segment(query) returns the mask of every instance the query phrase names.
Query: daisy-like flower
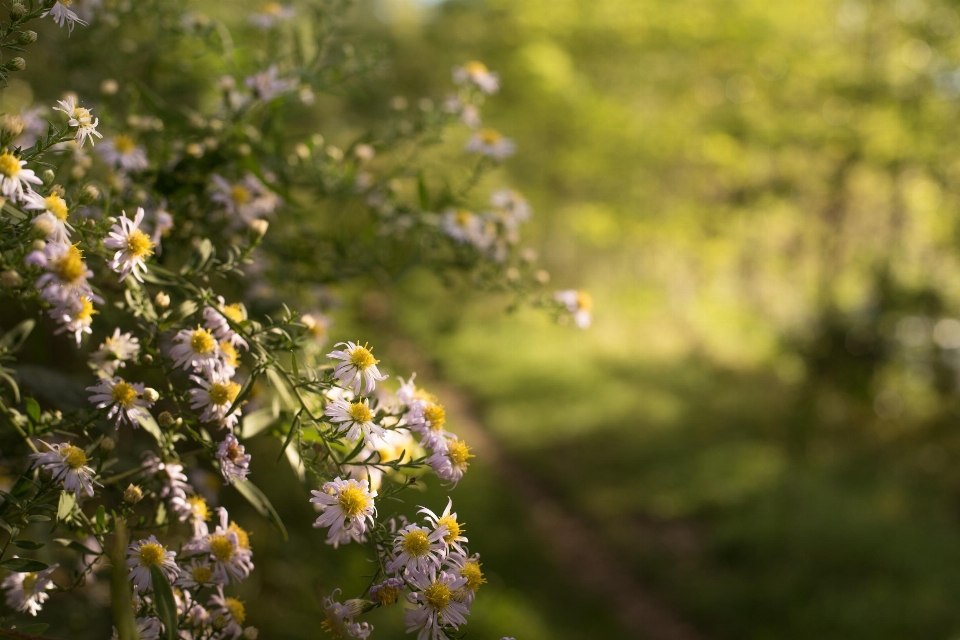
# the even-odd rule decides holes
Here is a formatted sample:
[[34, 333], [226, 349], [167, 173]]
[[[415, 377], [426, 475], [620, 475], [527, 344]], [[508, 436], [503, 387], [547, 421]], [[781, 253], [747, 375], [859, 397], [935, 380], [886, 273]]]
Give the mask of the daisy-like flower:
[[367, 520], [372, 527], [376, 511], [374, 500], [378, 492], [369, 490], [366, 480], [357, 481], [353, 479], [343, 480], [338, 476], [334, 481], [326, 482], [320, 491], [313, 490], [310, 502], [320, 505], [323, 511], [314, 524], [315, 528], [329, 527], [328, 537], [333, 538], [342, 528], [353, 529], [359, 534], [366, 532]]
[[74, 491], [76, 498], [80, 497], [81, 492], [85, 493], [90, 497], [94, 497], [94, 485], [102, 486], [92, 479], [95, 475], [94, 470], [86, 465], [89, 461], [83, 449], [66, 443], [58, 443], [50, 444], [40, 441], [48, 450], [44, 452], [30, 454], [34, 461], [32, 466], [50, 472], [53, 480], [62, 484], [65, 491]]
[[212, 371], [209, 380], [196, 376], [191, 376], [192, 380], [199, 384], [199, 388], [194, 388], [189, 391], [191, 408], [204, 411], [200, 417], [201, 421], [215, 424], [232, 431], [238, 421], [241, 414], [239, 409], [228, 415], [226, 415], [241, 390], [241, 385], [231, 380], [225, 375]]
[[401, 529], [394, 538], [393, 547], [394, 558], [386, 564], [386, 570], [391, 573], [398, 573], [404, 569], [424, 571], [432, 567], [440, 567], [446, 552], [447, 547], [444, 540], [447, 530], [443, 528], [433, 530], [414, 524], [409, 524]]
[[179, 521], [184, 521], [189, 520], [193, 528], [194, 536], [198, 538], [205, 536], [208, 532], [208, 528], [206, 522], [210, 517], [210, 512], [206, 501], [201, 495], [193, 495], [185, 496], [175, 495], [170, 501], [171, 510], [177, 514]]
[[336, 399], [326, 407], [325, 414], [335, 426], [341, 434], [345, 434], [347, 439], [354, 443], [362, 435], [366, 445], [374, 446], [383, 440], [387, 432], [373, 421], [373, 414], [366, 399], [352, 403], [342, 399]]
[[470, 447], [462, 440], [448, 440], [446, 451], [437, 451], [425, 461], [441, 479], [447, 480], [455, 484], [462, 478], [469, 464], [469, 459], [475, 457], [470, 451]]
[[318, 312], [313, 314], [305, 314], [301, 316], [300, 321], [306, 328], [308, 334], [317, 345], [321, 346], [327, 342], [329, 335], [329, 330], [332, 320], [324, 314]]
[[65, 113], [69, 118], [68, 125], [77, 128], [75, 140], [81, 148], [89, 138], [92, 146], [94, 143], [93, 137], [102, 138], [102, 135], [95, 130], [99, 123], [98, 118], [93, 117], [91, 113], [88, 109], [78, 106], [75, 96], [70, 95], [64, 100], [58, 101], [59, 106], [52, 109]]
[[511, 189], [502, 189], [494, 192], [491, 196], [490, 202], [493, 207], [509, 214], [510, 218], [517, 223], [527, 222], [532, 217], [532, 209], [528, 201], [518, 192]]
[[144, 218], [145, 213], [143, 208], [138, 208], [135, 217], [132, 221], [123, 212], [117, 223], [112, 226], [110, 232], [104, 242], [105, 248], [117, 250], [113, 259], [109, 262], [111, 268], [120, 275], [121, 282], [131, 273], [137, 281], [144, 282], [140, 272], [147, 272], [145, 259], [150, 257], [154, 251], [154, 244], [149, 235], [139, 228]]
[[100, 298], [94, 295], [88, 281], [93, 274], [82, 257], [82, 253], [77, 246], [51, 242], [46, 245], [42, 251], [33, 251], [26, 256], [25, 264], [43, 267], [45, 273], [38, 277], [34, 285], [45, 301], [56, 304], [83, 296], [102, 303]]
[[493, 129], [483, 129], [470, 138], [465, 148], [467, 152], [480, 154], [491, 158], [497, 161], [501, 161], [513, 155], [516, 150], [516, 145], [512, 139], [504, 137], [501, 133]]
[[461, 554], [466, 553], [461, 543], [465, 543], [469, 540], [462, 535], [465, 529], [464, 525], [457, 520], [457, 513], [451, 512], [452, 506], [452, 498], [448, 498], [448, 503], [444, 511], [439, 516], [429, 509], [422, 507], [419, 509], [418, 513], [424, 514], [427, 520], [433, 527], [435, 531], [439, 531], [441, 528], [445, 530], [442, 536], [443, 541], [448, 547]]
[[214, 585], [216, 583], [213, 578], [213, 570], [210, 562], [208, 558], [193, 558], [187, 565], [181, 568], [180, 574], [175, 585], [181, 588], [194, 590]]
[[453, 79], [456, 84], [462, 84], [471, 83], [478, 87], [483, 93], [490, 94], [496, 93], [499, 89], [499, 75], [490, 71], [482, 62], [476, 61], [472, 61], [460, 66], [454, 67], [453, 72]]
[[174, 345], [170, 350], [169, 356], [174, 360], [175, 366], [187, 369], [217, 369], [220, 356], [220, 346], [211, 331], [198, 325], [196, 329], [184, 329], [178, 332], [173, 339]]
[[493, 237], [481, 216], [467, 210], [446, 209], [440, 221], [441, 230], [449, 237], [462, 244], [470, 244], [482, 250], [486, 248], [491, 244]]
[[222, 638], [230, 637], [233, 640], [237, 640], [243, 632], [243, 624], [246, 618], [246, 613], [244, 603], [238, 599], [224, 596], [222, 586], [218, 588], [217, 593], [212, 595], [208, 603], [208, 607], [212, 616], [223, 615], [227, 622], [227, 626], [221, 631]]
[[246, 78], [245, 83], [247, 87], [251, 90], [255, 97], [265, 102], [269, 102], [276, 97], [282, 94], [296, 89], [298, 85], [297, 81], [293, 79], [283, 79], [279, 78], [277, 66], [273, 65], [265, 71]]
[[362, 346], [353, 342], [336, 343], [335, 348], [344, 345], [346, 349], [336, 350], [326, 355], [330, 358], [343, 360], [334, 367], [334, 375], [345, 388], [352, 388], [355, 394], [361, 393], [368, 394], [374, 390], [377, 382], [384, 380], [389, 376], [381, 374], [376, 366], [379, 361], [374, 358], [371, 349], [366, 345]]
[[110, 408], [106, 418], [115, 419], [117, 428], [124, 421], [135, 427], [139, 427], [138, 419], [150, 415], [146, 410], [153, 406], [153, 401], [148, 400], [144, 397], [145, 385], [141, 383], [128, 383], [118, 376], [111, 379], [101, 379], [97, 385], [86, 388], [93, 393], [89, 401], [99, 409]]
[[116, 170], [131, 173], [143, 171], [148, 167], [149, 163], [145, 149], [137, 144], [129, 135], [119, 134], [112, 139], [104, 142], [99, 150], [105, 162]]
[[446, 416], [444, 407], [436, 402], [423, 401], [414, 405], [404, 416], [411, 428], [421, 435], [421, 444], [431, 449], [435, 452], [443, 452], [447, 450], [448, 441], [454, 436], [444, 429], [446, 422]]
[[206, 306], [203, 311], [204, 324], [212, 332], [219, 342], [228, 342], [236, 348], [248, 349], [248, 345], [242, 336], [230, 328], [228, 320], [238, 324], [246, 320], [246, 312], [241, 303], [226, 304], [224, 299], [221, 295], [217, 300], [217, 308]]
[[453, 595], [454, 599], [467, 605], [471, 606], [481, 585], [486, 583], [479, 560], [479, 554], [475, 554], [469, 557], [462, 556], [457, 559], [455, 563], [456, 568], [455, 573], [466, 580], [465, 584]]
[[154, 229], [151, 235], [151, 239], [155, 246], [157, 255], [161, 254], [161, 240], [168, 235], [170, 230], [174, 228], [174, 220], [172, 214], [165, 210], [166, 203], [164, 201], [154, 215]]
[[239, 442], [235, 436], [231, 433], [219, 444], [216, 456], [220, 463], [221, 471], [226, 484], [234, 484], [237, 480], [245, 481], [249, 471], [249, 464], [252, 456], [245, 453], [245, 448]]
[[78, 347], [81, 343], [83, 334], [92, 334], [91, 328], [93, 316], [99, 312], [95, 310], [93, 298], [86, 296], [79, 296], [68, 299], [56, 301], [56, 306], [49, 310], [49, 315], [62, 325], [53, 333], [73, 333]]
[[177, 462], [166, 462], [162, 460], [152, 451], [147, 451], [143, 457], [142, 466], [149, 474], [159, 476], [163, 486], [159, 494], [161, 498], [175, 497], [179, 496], [185, 499], [188, 493], [194, 493], [183, 470], [183, 465]]
[[[58, 568], [56, 564], [38, 572], [12, 572], [0, 582], [0, 588], [6, 592], [5, 599], [7, 606], [17, 611], [35, 616], [41, 610], [43, 603], [49, 599], [47, 591], [56, 586], [49, 576]], [[18, 558], [15, 554], [12, 558]]]
[[113, 377], [118, 368], [125, 366], [126, 362], [136, 357], [140, 350], [139, 340], [130, 333], [121, 333], [119, 328], [115, 328], [113, 335], [107, 337], [97, 350], [90, 355], [90, 366], [104, 378]]
[[153, 589], [150, 569], [156, 565], [172, 583], [177, 577], [180, 570], [175, 561], [176, 553], [161, 545], [153, 534], [149, 538], [140, 540], [128, 546], [127, 551], [127, 564], [130, 579], [139, 594]]
[[263, 29], [269, 29], [279, 22], [294, 17], [296, 13], [293, 7], [284, 5], [278, 2], [268, 2], [261, 7], [259, 12], [250, 17], [249, 21], [253, 24]]
[[335, 589], [332, 595], [325, 597], [322, 604], [325, 612], [325, 619], [321, 624], [321, 628], [335, 638], [368, 638], [374, 628], [367, 623], [358, 623], [353, 621], [354, 611], [348, 606], [339, 602], [334, 599], [341, 589]]
[[46, 240], [61, 243], [69, 243], [70, 233], [75, 229], [67, 222], [68, 208], [66, 201], [55, 192], [46, 197], [31, 191], [25, 194], [24, 201], [24, 208], [28, 210], [38, 210], [42, 212], [32, 221], [37, 229], [50, 227], [46, 234]]
[[457, 629], [466, 622], [465, 616], [469, 614], [469, 606], [456, 600], [453, 595], [466, 584], [466, 579], [451, 572], [439, 571], [433, 566], [426, 571], [412, 571], [407, 577], [407, 581], [415, 591], [410, 595], [410, 599], [417, 607], [406, 612], [404, 618], [407, 633], [419, 630], [417, 640], [448, 640], [443, 630], [447, 626]]
[[461, 122], [466, 126], [472, 129], [477, 129], [482, 125], [482, 121], [479, 108], [474, 104], [462, 100], [456, 96], [449, 96], [445, 101], [443, 105], [444, 111], [451, 114], [459, 114]]
[[[159, 640], [163, 629], [162, 624], [158, 619], [150, 617], [137, 617], [135, 621], [138, 636], [140, 640]], [[118, 640], [118, 632], [115, 626], [110, 640]]]
[[572, 314], [574, 321], [580, 329], [587, 329], [591, 325], [593, 304], [592, 298], [588, 293], [574, 290], [557, 291], [554, 295], [555, 300], [565, 307], [568, 312]]
[[68, 29], [68, 33], [72, 33], [77, 23], [86, 26], [88, 23], [83, 20], [69, 8], [72, 4], [74, 0], [58, 0], [42, 17], [50, 15], [61, 28], [66, 24]]
[[341, 528], [335, 535], [331, 535], [326, 539], [325, 543], [332, 546], [336, 550], [340, 545], [352, 543], [365, 544], [367, 540], [365, 534], [361, 533], [354, 529], [350, 528]]
[[370, 599], [382, 606], [385, 606], [396, 603], [402, 593], [405, 583], [401, 578], [395, 577], [391, 577], [378, 584], [371, 587], [369, 591]]
[[238, 532], [238, 528], [231, 527], [228, 523], [228, 516], [225, 509], [218, 509], [220, 522], [214, 531], [206, 536], [196, 545], [190, 544], [189, 551], [208, 555], [211, 566], [213, 582], [219, 584], [228, 584], [232, 582], [239, 582], [247, 578], [253, 569], [252, 554], [248, 544], [244, 545]]
[[242, 180], [236, 183], [231, 183], [224, 178], [215, 174], [211, 176], [211, 200], [219, 204], [226, 210], [227, 214], [245, 224], [249, 224], [254, 220], [267, 216], [273, 213], [280, 204], [279, 197], [251, 173], [247, 173]]
[[8, 151], [4, 151], [0, 156], [0, 192], [5, 197], [15, 202], [19, 202], [24, 199], [25, 193], [29, 193], [32, 185], [42, 184], [42, 180], [36, 176], [33, 170], [23, 168], [27, 163], [21, 160]]

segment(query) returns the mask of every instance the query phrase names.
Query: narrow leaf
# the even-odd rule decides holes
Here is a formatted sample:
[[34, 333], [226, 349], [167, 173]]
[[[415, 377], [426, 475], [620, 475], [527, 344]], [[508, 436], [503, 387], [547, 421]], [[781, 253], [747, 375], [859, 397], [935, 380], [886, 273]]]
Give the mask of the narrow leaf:
[[49, 566], [44, 563], [36, 560], [25, 558], [11, 558], [0, 563], [0, 567], [13, 572], [22, 572], [24, 573], [42, 571]]
[[150, 570], [154, 596], [154, 601], [159, 617], [165, 628], [167, 640], [177, 640], [178, 617], [172, 589], [166, 574], [156, 565], [151, 565]]
[[258, 512], [269, 520], [281, 533], [284, 540], [288, 540], [288, 533], [278, 514], [269, 500], [251, 481], [238, 481], [234, 485], [238, 492], [251, 503]]

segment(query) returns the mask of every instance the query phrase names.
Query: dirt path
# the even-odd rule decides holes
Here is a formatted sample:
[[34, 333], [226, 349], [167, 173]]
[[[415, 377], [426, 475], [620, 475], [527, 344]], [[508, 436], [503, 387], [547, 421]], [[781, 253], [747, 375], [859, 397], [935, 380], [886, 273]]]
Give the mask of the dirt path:
[[389, 350], [419, 373], [419, 380], [428, 381], [428, 387], [441, 398], [448, 413], [456, 416], [458, 429], [480, 457], [489, 463], [501, 480], [520, 493], [524, 502], [533, 505], [532, 518], [553, 558], [579, 583], [582, 589], [608, 601], [622, 627], [634, 637], [652, 640], [704, 640], [704, 636], [684, 621], [671, 606], [639, 584], [637, 577], [616, 560], [616, 554], [598, 541], [597, 533], [591, 529], [587, 519], [559, 503], [522, 464], [512, 458], [484, 428], [468, 396], [454, 385], [444, 382], [435, 373], [435, 368], [424, 359], [420, 350], [408, 342], [396, 340]]

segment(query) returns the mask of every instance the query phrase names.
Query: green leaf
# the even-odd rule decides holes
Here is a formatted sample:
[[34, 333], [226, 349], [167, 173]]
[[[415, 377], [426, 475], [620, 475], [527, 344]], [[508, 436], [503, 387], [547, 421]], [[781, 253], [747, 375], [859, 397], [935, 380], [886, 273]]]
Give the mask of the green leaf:
[[21, 322], [1, 337], [0, 338], [0, 350], [4, 350], [13, 352], [19, 349], [32, 331], [36, 324], [35, 320], [29, 319]]
[[151, 565], [150, 570], [154, 596], [154, 601], [159, 617], [165, 628], [167, 640], [176, 640], [177, 636], [178, 620], [175, 602], [170, 583], [165, 573], [156, 565]]
[[272, 425], [275, 421], [276, 417], [270, 408], [264, 408], [243, 416], [241, 419], [242, 428], [241, 432], [244, 439], [249, 438], [263, 431]]
[[44, 633], [48, 629], [50, 625], [45, 623], [32, 623], [30, 624], [18, 626], [13, 628], [16, 632], [26, 635], [34, 636], [38, 636]]
[[280, 453], [278, 456], [278, 461], [283, 457], [284, 453], [292, 441], [295, 435], [299, 432], [299, 428], [301, 423], [301, 417], [302, 409], [295, 416]]
[[103, 530], [106, 526], [108, 521], [107, 519], [105, 507], [102, 505], [100, 505], [96, 513], [95, 518], [97, 525]]
[[233, 485], [241, 495], [251, 503], [258, 512], [269, 520], [281, 533], [285, 541], [288, 540], [288, 533], [278, 514], [267, 497], [250, 480], [245, 481], [238, 481]]
[[41, 514], [34, 514], [26, 517], [26, 522], [29, 523], [48, 522], [53, 519], [49, 516]]
[[76, 495], [72, 492], [62, 491], [60, 497], [57, 509], [57, 520], [60, 521], [65, 520], [70, 514], [76, 504]]
[[26, 406], [26, 412], [28, 416], [34, 424], [38, 424], [40, 420], [40, 416], [41, 412], [39, 404], [33, 397], [27, 397], [23, 399]]
[[35, 542], [30, 540], [16, 540], [12, 542], [17, 547], [30, 550], [35, 550], [40, 548], [44, 546], [44, 543]]
[[10, 493], [16, 497], [24, 496], [29, 490], [35, 486], [33, 480], [26, 476], [21, 476], [11, 489]]
[[83, 555], [87, 555], [96, 556], [101, 554], [91, 549], [76, 541], [63, 538], [58, 538], [53, 541], [56, 542]]
[[124, 518], [117, 521], [114, 543], [111, 552], [111, 604], [113, 612], [114, 624], [118, 631], [118, 640], [138, 640], [138, 635], [136, 629], [131, 596], [132, 588], [128, 578], [128, 571], [125, 565], [128, 538]]
[[39, 561], [26, 558], [12, 558], [7, 560], [0, 562], [0, 567], [13, 572], [21, 572], [25, 573], [41, 571], [47, 568], [48, 565]]

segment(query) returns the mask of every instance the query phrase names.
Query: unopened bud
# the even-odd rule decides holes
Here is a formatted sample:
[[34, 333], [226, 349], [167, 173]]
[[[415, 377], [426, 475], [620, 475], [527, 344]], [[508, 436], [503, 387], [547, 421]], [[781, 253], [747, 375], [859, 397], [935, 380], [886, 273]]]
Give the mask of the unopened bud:
[[256, 240], [263, 238], [267, 232], [269, 225], [268, 221], [263, 219], [256, 219], [251, 221], [249, 225], [251, 233]]
[[146, 365], [149, 365], [153, 363], [153, 357], [151, 354], [147, 353], [148, 354], [144, 354], [141, 358], [142, 363]]
[[31, 44], [37, 41], [38, 35], [35, 31], [29, 30], [21, 33], [19, 37], [19, 43], [23, 45]]
[[130, 504], [137, 504], [143, 497], [143, 492], [139, 487], [131, 483], [124, 492], [124, 501]]
[[156, 402], [159, 398], [159, 393], [153, 388], [148, 387], [144, 389], [142, 395], [143, 399], [149, 402]]
[[52, 195], [56, 195], [62, 198], [65, 196], [66, 192], [65, 188], [59, 184], [53, 184], [50, 188], [50, 192]]
[[44, 251], [46, 247], [46, 241], [37, 239], [31, 245], [32, 249], [38, 251]]
[[50, 169], [45, 169], [41, 174], [41, 178], [45, 184], [51, 183], [56, 177], [54, 172]]
[[27, 8], [20, 2], [16, 2], [10, 6], [10, 15], [13, 20], [18, 20], [24, 17], [27, 12]]
[[11, 114], [4, 114], [0, 119], [0, 146], [7, 146], [22, 133], [24, 126], [24, 121], [20, 116]]
[[170, 304], [171, 300], [169, 295], [162, 291], [158, 292], [154, 298], [154, 305], [162, 309], [167, 308]]
[[164, 428], [168, 428], [174, 424], [175, 420], [171, 413], [167, 411], [162, 411], [159, 415], [157, 419], [160, 426]]
[[217, 614], [212, 621], [212, 626], [215, 631], [219, 631], [224, 629], [228, 626], [229, 622], [224, 614]]
[[358, 617], [363, 613], [370, 610], [375, 606], [374, 602], [367, 600], [353, 598], [355, 599], [348, 599], [344, 604], [345, 617], [354, 618]]
[[19, 273], [14, 270], [4, 270], [0, 275], [0, 284], [5, 288], [17, 288], [21, 286], [23, 281]]
[[21, 57], [15, 57], [10, 60], [5, 66], [6, 69], [12, 71], [23, 71], [26, 67], [26, 61]]
[[116, 442], [110, 437], [105, 437], [100, 443], [101, 450], [107, 453], [112, 452], [116, 446]]
[[94, 184], [86, 184], [80, 191], [78, 195], [78, 200], [80, 204], [85, 205], [91, 204], [97, 201], [100, 197], [100, 191]]
[[100, 85], [100, 91], [105, 95], [112, 95], [116, 94], [119, 88], [118, 82], [113, 79], [104, 79]]
[[48, 215], [42, 215], [34, 219], [33, 224], [34, 230], [39, 237], [46, 238], [54, 231], [54, 223]]
[[257, 628], [251, 626], [244, 629], [242, 635], [242, 640], [257, 640], [259, 633]]

